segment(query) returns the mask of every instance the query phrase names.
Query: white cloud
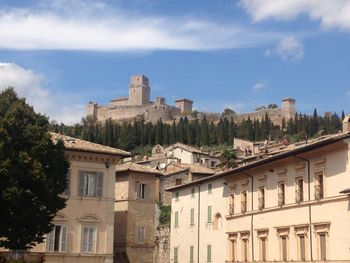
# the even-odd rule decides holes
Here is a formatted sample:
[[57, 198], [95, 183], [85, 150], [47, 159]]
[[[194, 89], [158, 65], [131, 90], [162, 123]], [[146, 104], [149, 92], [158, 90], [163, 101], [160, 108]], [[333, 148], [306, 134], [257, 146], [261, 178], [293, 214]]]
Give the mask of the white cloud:
[[205, 50], [249, 47], [264, 44], [278, 38], [281, 34], [270, 32], [258, 32], [242, 26], [233, 24], [221, 24], [216, 22], [193, 18], [176, 17], [148, 16], [126, 12], [121, 10], [116, 10], [105, 5], [87, 4], [77, 1], [73, 1], [74, 5], [68, 1], [54, 1], [55, 5], [50, 5], [35, 9], [13, 9], [0, 11], [0, 48], [7, 49], [32, 50], [81, 50], [104, 51], [164, 50]]
[[310, 19], [320, 21], [322, 27], [327, 28], [338, 28], [342, 30], [350, 30], [350, 0], [274, 0], [241, 0], [240, 3], [246, 11], [250, 14], [254, 21], [259, 21], [271, 19], [286, 21], [294, 19], [300, 15], [304, 14], [308, 16]]
[[67, 94], [59, 94], [53, 93], [43, 87], [44, 76], [29, 69], [26, 69], [14, 63], [0, 63], [0, 91], [8, 87], [13, 87], [20, 97], [25, 97], [28, 104], [32, 105], [36, 111], [49, 116], [51, 120], [55, 120], [67, 124], [78, 123], [85, 113], [85, 107], [82, 105], [77, 103]]
[[255, 84], [254, 85], [252, 89], [257, 92], [262, 90], [266, 88], [267, 84], [267, 82], [258, 82]]
[[303, 58], [304, 56], [304, 50], [302, 42], [296, 37], [294, 36], [289, 36], [282, 38], [275, 49], [267, 49], [265, 52], [265, 56], [269, 56], [276, 55], [280, 56], [283, 60], [290, 61], [295, 61]]

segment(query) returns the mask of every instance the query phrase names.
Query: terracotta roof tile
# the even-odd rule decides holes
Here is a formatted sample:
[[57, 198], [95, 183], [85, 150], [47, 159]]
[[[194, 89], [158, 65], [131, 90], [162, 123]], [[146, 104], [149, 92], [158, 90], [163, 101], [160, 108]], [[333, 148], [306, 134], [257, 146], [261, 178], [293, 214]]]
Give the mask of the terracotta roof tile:
[[162, 175], [162, 174], [159, 170], [146, 166], [145, 166], [138, 164], [129, 162], [127, 163], [126, 163], [119, 165], [116, 166], [116, 170], [117, 174], [119, 172], [131, 171], [135, 172], [153, 174], [158, 175]]

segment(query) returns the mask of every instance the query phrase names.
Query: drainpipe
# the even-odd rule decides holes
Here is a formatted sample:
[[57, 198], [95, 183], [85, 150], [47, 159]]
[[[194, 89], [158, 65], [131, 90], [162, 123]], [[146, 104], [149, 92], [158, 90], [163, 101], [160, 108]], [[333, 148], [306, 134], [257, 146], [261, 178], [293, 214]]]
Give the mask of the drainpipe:
[[197, 262], [200, 263], [199, 259], [200, 251], [200, 194], [201, 188], [200, 190], [200, 185], [197, 185], [198, 191], [198, 210], [197, 215], [198, 213], [198, 220], [197, 218], [198, 223], [197, 232]]
[[[290, 155], [293, 157], [300, 160], [307, 162], [308, 170], [307, 168], [308, 186], [308, 201], [310, 202], [311, 200], [311, 187], [310, 168], [310, 160], [296, 155]], [[312, 262], [313, 260], [313, 252], [312, 232], [311, 226], [312, 220], [312, 211], [311, 204], [309, 203], [308, 207], [309, 213], [309, 231], [310, 239], [309, 237], [310, 243], [310, 258]]]
[[253, 203], [254, 198], [253, 193], [254, 187], [253, 182], [253, 176], [243, 171], [241, 171], [241, 173], [249, 177], [250, 177], [251, 181], [251, 235], [252, 253], [252, 261], [255, 261], [254, 252], [254, 234], [253, 232], [254, 228], [254, 224]]

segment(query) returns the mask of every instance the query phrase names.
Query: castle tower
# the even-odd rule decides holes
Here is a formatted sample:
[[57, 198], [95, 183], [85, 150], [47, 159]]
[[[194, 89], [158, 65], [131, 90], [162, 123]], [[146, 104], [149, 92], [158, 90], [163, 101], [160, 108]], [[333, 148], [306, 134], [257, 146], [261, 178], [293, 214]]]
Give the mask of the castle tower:
[[175, 101], [175, 106], [180, 109], [181, 109], [181, 113], [183, 113], [187, 114], [192, 112], [192, 109], [193, 101], [192, 101], [188, 99], [184, 98], [185, 99], [179, 99]]
[[287, 122], [290, 119], [295, 117], [296, 110], [295, 109], [296, 100], [292, 98], [286, 98], [282, 100], [282, 116]]
[[87, 105], [87, 114], [85, 115], [93, 117], [97, 117], [97, 104], [90, 101]]
[[150, 90], [149, 81], [147, 77], [142, 75], [135, 75], [131, 77], [131, 78], [129, 90], [129, 96], [128, 105], [146, 105], [150, 103]]

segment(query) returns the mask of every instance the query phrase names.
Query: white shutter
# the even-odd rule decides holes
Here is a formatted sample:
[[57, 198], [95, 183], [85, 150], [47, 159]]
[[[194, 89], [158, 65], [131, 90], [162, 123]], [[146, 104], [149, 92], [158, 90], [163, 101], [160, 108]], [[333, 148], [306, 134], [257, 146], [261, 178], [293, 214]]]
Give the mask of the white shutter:
[[103, 174], [102, 172], [98, 172], [97, 175], [97, 182], [96, 186], [97, 186], [96, 190], [97, 194], [97, 197], [102, 197], [103, 185]]
[[48, 234], [47, 239], [47, 251], [54, 251], [54, 247], [55, 231], [55, 226], [54, 226], [52, 231]]
[[79, 175], [78, 178], [78, 195], [80, 196], [84, 196], [84, 171], [79, 171], [78, 174]]
[[60, 251], [64, 252], [66, 251], [67, 241], [67, 230], [66, 226], [62, 225], [61, 230], [61, 242]]
[[81, 251], [83, 252], [87, 252], [87, 247], [88, 233], [89, 229], [86, 227], [82, 227], [81, 245]]

